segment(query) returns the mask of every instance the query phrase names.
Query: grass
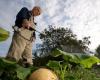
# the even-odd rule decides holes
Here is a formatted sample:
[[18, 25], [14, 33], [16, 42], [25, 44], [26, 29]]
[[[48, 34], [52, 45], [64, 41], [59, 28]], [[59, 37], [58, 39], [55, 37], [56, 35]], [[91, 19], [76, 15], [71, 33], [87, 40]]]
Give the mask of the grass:
[[73, 69], [72, 69], [67, 72], [66, 71], [67, 75], [65, 76], [65, 80], [100, 80], [100, 75], [99, 77], [100, 73], [100, 69], [99, 68], [97, 69], [91, 68], [93, 69], [85, 69], [81, 67], [77, 67]]

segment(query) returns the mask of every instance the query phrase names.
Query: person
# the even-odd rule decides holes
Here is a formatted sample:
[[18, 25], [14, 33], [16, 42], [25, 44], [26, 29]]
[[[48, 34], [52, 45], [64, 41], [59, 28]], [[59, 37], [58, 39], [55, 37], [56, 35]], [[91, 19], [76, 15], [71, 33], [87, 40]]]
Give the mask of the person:
[[22, 8], [18, 13], [16, 17], [15, 24], [15, 26], [13, 26], [14, 32], [12, 39], [11, 45], [10, 47], [7, 55], [6, 58], [10, 60], [15, 60], [15, 61], [24, 65], [25, 68], [25, 66], [29, 66], [33, 65], [32, 56], [32, 45], [35, 40], [35, 29], [36, 23], [34, 21], [34, 17], [39, 16], [41, 13], [41, 8], [39, 6], [35, 6], [31, 11], [29, 10], [25, 7]]

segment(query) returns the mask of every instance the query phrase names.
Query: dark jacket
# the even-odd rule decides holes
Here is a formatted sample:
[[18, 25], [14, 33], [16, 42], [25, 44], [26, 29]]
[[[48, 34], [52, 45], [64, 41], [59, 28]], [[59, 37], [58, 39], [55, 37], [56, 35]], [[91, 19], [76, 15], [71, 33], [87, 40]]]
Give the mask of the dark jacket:
[[[28, 19], [29, 20], [30, 19], [32, 15], [30, 11], [25, 7], [23, 7], [18, 13], [16, 17], [15, 24], [16, 27], [17, 25], [20, 29], [22, 26], [23, 19]], [[33, 37], [35, 37], [35, 32], [33, 32]], [[30, 30], [33, 30], [31, 27]], [[34, 17], [33, 20], [34, 22]], [[36, 26], [36, 23], [35, 24]]]
[[18, 13], [16, 17], [15, 23], [15, 27], [16, 26], [20, 27], [18, 28], [22, 27], [22, 23], [23, 19], [28, 19], [29, 20], [31, 16], [31, 12], [25, 7], [23, 7]]

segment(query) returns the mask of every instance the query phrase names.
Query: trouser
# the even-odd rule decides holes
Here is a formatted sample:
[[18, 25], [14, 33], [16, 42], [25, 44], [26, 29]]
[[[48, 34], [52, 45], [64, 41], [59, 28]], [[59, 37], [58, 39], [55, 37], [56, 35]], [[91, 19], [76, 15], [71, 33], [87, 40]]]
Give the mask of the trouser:
[[12, 37], [12, 42], [8, 52], [7, 57], [10, 58], [14, 59], [18, 62], [20, 60], [25, 59], [26, 63], [33, 64], [32, 57], [32, 44], [34, 41], [35, 40], [31, 41], [27, 40], [20, 36], [18, 33], [14, 32], [13, 39]]

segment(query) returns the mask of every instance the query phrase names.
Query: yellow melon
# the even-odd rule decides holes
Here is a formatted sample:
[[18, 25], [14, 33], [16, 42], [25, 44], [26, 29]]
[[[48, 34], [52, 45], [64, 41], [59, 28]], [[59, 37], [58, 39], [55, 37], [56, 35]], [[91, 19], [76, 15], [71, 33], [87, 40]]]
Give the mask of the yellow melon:
[[45, 68], [41, 68], [33, 72], [30, 76], [28, 80], [59, 80], [56, 74], [51, 70]]

